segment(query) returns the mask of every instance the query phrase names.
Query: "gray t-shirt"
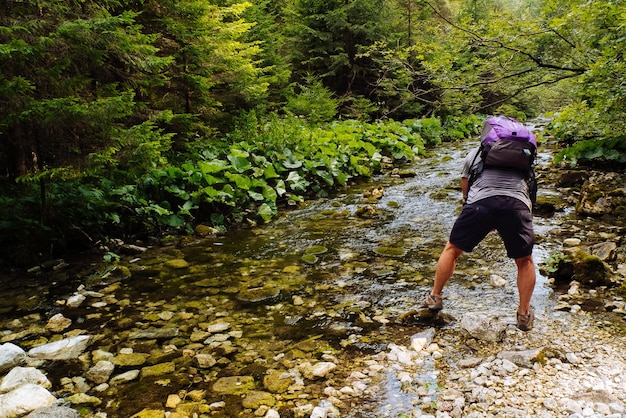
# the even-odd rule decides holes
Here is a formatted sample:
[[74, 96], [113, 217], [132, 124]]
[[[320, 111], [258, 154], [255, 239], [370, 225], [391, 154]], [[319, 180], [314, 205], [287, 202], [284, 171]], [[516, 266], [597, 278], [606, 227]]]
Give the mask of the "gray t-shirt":
[[[486, 198], [496, 196], [509, 196], [518, 199], [527, 205], [530, 210], [532, 210], [532, 203], [530, 198], [528, 185], [525, 177], [525, 173], [514, 170], [504, 170], [493, 168], [485, 168], [474, 182], [470, 188], [467, 199], [467, 203], [473, 203]], [[479, 148], [474, 148], [465, 158], [462, 174], [462, 178], [469, 178], [471, 169], [471, 164]], [[480, 162], [480, 155], [475, 159], [474, 166]]]

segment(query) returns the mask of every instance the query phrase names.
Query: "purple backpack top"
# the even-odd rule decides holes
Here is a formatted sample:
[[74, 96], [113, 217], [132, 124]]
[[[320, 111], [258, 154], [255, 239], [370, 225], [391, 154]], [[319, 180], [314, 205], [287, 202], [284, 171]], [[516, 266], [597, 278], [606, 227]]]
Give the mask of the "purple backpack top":
[[495, 167], [504, 169], [531, 170], [533, 165], [536, 154], [537, 144], [535, 136], [525, 125], [515, 119], [500, 115], [490, 117], [485, 121], [480, 139], [481, 139], [481, 158], [485, 167]]

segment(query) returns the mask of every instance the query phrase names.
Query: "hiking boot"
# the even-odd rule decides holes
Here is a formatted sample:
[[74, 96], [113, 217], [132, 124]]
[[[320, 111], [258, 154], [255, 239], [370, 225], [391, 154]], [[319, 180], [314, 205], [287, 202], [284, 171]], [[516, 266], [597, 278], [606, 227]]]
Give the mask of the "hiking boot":
[[517, 322], [516, 324], [519, 329], [523, 331], [528, 331], [532, 329], [533, 328], [534, 314], [533, 310], [531, 307], [526, 315], [521, 314], [517, 311]]
[[439, 311], [443, 309], [442, 298], [441, 296], [437, 295], [429, 294], [422, 302], [419, 306], [419, 308], [426, 309], [428, 309], [432, 311]]

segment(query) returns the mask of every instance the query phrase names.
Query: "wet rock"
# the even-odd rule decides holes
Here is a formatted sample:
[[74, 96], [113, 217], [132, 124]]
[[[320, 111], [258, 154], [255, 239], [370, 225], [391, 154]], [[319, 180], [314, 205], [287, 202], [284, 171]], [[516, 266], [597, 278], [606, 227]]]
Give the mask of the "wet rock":
[[173, 259], [165, 262], [164, 265], [170, 268], [175, 269], [185, 269], [189, 267], [189, 264], [186, 260], [182, 259]]
[[582, 249], [590, 254], [597, 257], [604, 262], [614, 261], [618, 247], [617, 243], [610, 241], [603, 242], [586, 247]]
[[84, 301], [86, 300], [86, 296], [85, 295], [80, 293], [76, 293], [68, 298], [66, 302], [67, 307], [75, 308], [81, 306]]
[[4, 393], [8, 392], [26, 384], [34, 384], [46, 388], [50, 388], [51, 384], [47, 377], [39, 370], [33, 367], [15, 367], [2, 379], [2, 383], [0, 385], [0, 393]]
[[280, 295], [280, 288], [273, 285], [269, 286], [265, 286], [241, 290], [237, 295], [237, 300], [244, 302], [253, 303], [266, 302], [272, 300]]
[[231, 325], [229, 322], [223, 321], [218, 321], [207, 326], [207, 332], [212, 333], [220, 333], [229, 329], [230, 329]]
[[429, 329], [420, 333], [411, 336], [411, 348], [419, 353], [425, 348], [430, 345], [433, 340], [435, 336], [435, 332], [434, 328], [429, 328]]
[[167, 415], [165, 415], [165, 411], [159, 410], [150, 409], [146, 408], [135, 414], [130, 417], [133, 418], [163, 418]]
[[[575, 279], [583, 285], [594, 288], [598, 286], [612, 285], [612, 275], [609, 266], [604, 262], [598, 256], [592, 255], [580, 249], [575, 248], [567, 252], [568, 258], [559, 264], [559, 269], [571, 270], [573, 273], [572, 279]], [[555, 274], [560, 275], [559, 270]]]
[[576, 247], [580, 246], [581, 242], [581, 239], [577, 238], [568, 238], [563, 241], [563, 245], [566, 247]]
[[266, 392], [253, 390], [246, 394], [242, 401], [243, 408], [249, 408], [255, 410], [262, 406], [273, 406], [276, 404], [276, 400], [273, 394]]
[[331, 362], [320, 362], [313, 364], [308, 362], [304, 362], [298, 366], [299, 370], [305, 378], [312, 380], [325, 377], [337, 367], [337, 365]]
[[382, 186], [378, 186], [367, 190], [363, 192], [363, 196], [368, 199], [373, 199], [377, 200], [381, 199], [384, 195], [384, 189]]
[[131, 370], [115, 376], [109, 382], [111, 386], [114, 386], [123, 384], [134, 380], [138, 378], [141, 371], [137, 370]]
[[576, 206], [576, 210], [580, 215], [587, 216], [613, 215], [616, 214], [620, 215], [626, 205], [626, 189], [623, 188], [626, 183], [626, 175], [613, 172], [609, 173], [595, 173], [587, 179], [581, 189], [579, 202]]
[[200, 224], [196, 226], [194, 230], [196, 234], [197, 235], [201, 237], [212, 236], [218, 235], [220, 231], [213, 227], [202, 224]]
[[79, 412], [71, 408], [62, 406], [50, 406], [48, 407], [40, 408], [32, 412], [25, 417], [27, 418], [80, 418]]
[[120, 251], [122, 254], [131, 255], [138, 255], [146, 252], [148, 249], [145, 247], [140, 246], [132, 244], [124, 244], [120, 247]]
[[364, 205], [358, 207], [355, 212], [355, 216], [359, 217], [360, 218], [367, 218], [365, 219], [377, 217], [376, 216], [378, 215], [378, 211], [375, 206], [369, 205]]
[[108, 381], [116, 366], [110, 361], [104, 360], [100, 360], [92, 367], [88, 370], [86, 374], [86, 378], [95, 383], [104, 383]]
[[330, 402], [326, 400], [322, 400], [318, 406], [314, 407], [311, 413], [310, 418], [332, 418], [334, 417], [339, 418], [340, 414], [339, 410]]
[[213, 356], [213, 355], [206, 353], [199, 353], [194, 357], [195, 361], [195, 362], [199, 368], [209, 368], [213, 366], [217, 363], [217, 361]]
[[281, 394], [287, 391], [290, 386], [295, 383], [295, 379], [293, 375], [289, 372], [285, 370], [276, 370], [272, 369], [267, 371], [264, 377], [263, 382], [265, 388], [272, 393]]
[[9, 342], [4, 344], [0, 345], [0, 373], [5, 371], [24, 362], [27, 356], [24, 350], [18, 346]]
[[146, 362], [150, 354], [142, 353], [129, 353], [121, 352], [111, 361], [116, 365], [122, 367], [129, 367], [140, 366], [146, 363]]
[[311, 254], [318, 255], [326, 253], [328, 250], [328, 248], [324, 246], [320, 245], [316, 245], [314, 246], [309, 247], [305, 250], [305, 254]]
[[52, 406], [56, 401], [56, 398], [47, 390], [41, 386], [29, 383], [21, 386], [5, 394], [0, 395], [0, 408], [3, 418], [17, 418], [25, 415], [40, 408]]
[[174, 362], [168, 362], [164, 363], [158, 364], [152, 366], [148, 366], [141, 369], [141, 373], [140, 374], [141, 378], [144, 378], [174, 373], [176, 368]]
[[508, 325], [497, 317], [489, 317], [485, 315], [473, 313], [468, 313], [463, 315], [461, 320], [460, 327], [472, 337], [482, 341], [495, 342], [502, 341]]
[[243, 395], [254, 389], [255, 385], [254, 378], [251, 376], [231, 376], [219, 378], [213, 385], [212, 388], [215, 393], [222, 395]]
[[506, 286], [506, 279], [496, 274], [491, 274], [489, 280], [491, 286], [497, 288], [503, 287]]
[[406, 254], [406, 250], [401, 248], [395, 247], [378, 247], [374, 249], [374, 251], [377, 255], [388, 257], [395, 257], [399, 258], [404, 256]]
[[66, 329], [72, 324], [71, 320], [65, 317], [60, 312], [49, 319], [48, 323], [46, 324], [46, 328], [52, 332], [56, 333], [61, 332]]
[[457, 362], [457, 366], [460, 368], [470, 368], [475, 367], [482, 363], [483, 359], [480, 357], [472, 357], [468, 358], [462, 359]]
[[85, 393], [78, 393], [70, 396], [66, 398], [71, 404], [76, 405], [87, 405], [96, 406], [101, 404], [103, 402], [99, 398], [89, 395]]
[[511, 362], [518, 366], [528, 368], [532, 368], [535, 363], [546, 363], [545, 352], [543, 348], [538, 348], [536, 349], [525, 350], [515, 351], [503, 351], [498, 354], [498, 358]]
[[91, 337], [84, 335], [77, 336], [57, 341], [39, 346], [29, 350], [28, 355], [33, 358], [51, 360], [66, 360], [78, 358], [87, 348], [91, 341]]
[[590, 174], [588, 171], [574, 170], [561, 171], [556, 183], [561, 187], [579, 187], [583, 185], [585, 181], [589, 178]]
[[172, 338], [178, 335], [179, 329], [174, 327], [156, 328], [152, 327], [147, 329], [131, 332], [129, 336], [129, 339], [167, 339]]

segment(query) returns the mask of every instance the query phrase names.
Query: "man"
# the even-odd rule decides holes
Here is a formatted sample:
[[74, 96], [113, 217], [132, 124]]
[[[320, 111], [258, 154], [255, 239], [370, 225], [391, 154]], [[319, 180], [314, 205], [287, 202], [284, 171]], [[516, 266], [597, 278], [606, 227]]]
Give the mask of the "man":
[[[532, 204], [526, 172], [486, 166], [469, 187], [469, 180], [472, 168], [481, 163], [481, 155], [477, 155], [479, 150], [475, 149], [466, 156], [461, 177], [461, 186], [463, 194], [463, 207], [451, 230], [450, 237], [438, 260], [432, 291], [419, 306], [435, 312], [443, 309], [442, 290], [454, 272], [457, 260], [463, 252], [471, 252], [478, 243], [492, 230], [497, 230], [503, 241], [509, 257], [514, 259], [517, 266], [517, 284], [519, 296], [519, 304], [516, 317], [518, 329], [525, 331], [531, 330], [533, 326], [534, 312], [530, 305], [536, 279], [535, 267], [532, 256], [534, 237], [532, 218]], [[489, 129], [486, 122], [483, 137], [488, 133]]]

